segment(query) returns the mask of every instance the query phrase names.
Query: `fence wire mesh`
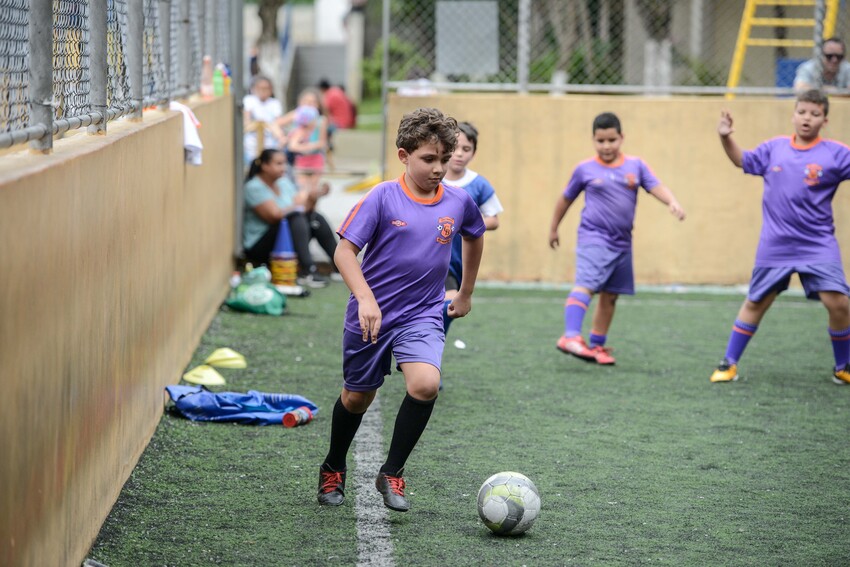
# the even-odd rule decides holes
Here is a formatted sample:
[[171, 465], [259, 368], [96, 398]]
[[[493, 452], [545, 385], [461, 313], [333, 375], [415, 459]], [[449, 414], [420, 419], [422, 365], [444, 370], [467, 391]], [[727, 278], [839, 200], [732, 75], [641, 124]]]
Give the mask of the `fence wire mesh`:
[[28, 127], [28, 79], [29, 69], [27, 53], [28, 49], [28, 0], [0, 0], [0, 12], [3, 16], [0, 22], [0, 132]]
[[[186, 96], [197, 91], [200, 84], [203, 55], [212, 55], [214, 63], [230, 64], [231, 35], [242, 31], [232, 29], [229, 16], [229, 0], [48, 0], [47, 4], [31, 0], [0, 0], [0, 148], [42, 137], [45, 130], [32, 122], [33, 100], [48, 101], [52, 105], [54, 125], [47, 125], [47, 132], [60, 132], [102, 119], [92, 114], [92, 92], [105, 93], [109, 120], [136, 110], [141, 105], [162, 104], [173, 98]], [[52, 39], [52, 65], [31, 66], [32, 40], [39, 35]], [[141, 53], [140, 89], [135, 96], [130, 46], [138, 46], [136, 53]], [[52, 77], [52, 92], [35, 93], [32, 84], [33, 73], [48, 73], [40, 77]], [[92, 38], [92, 11], [105, 7], [106, 26]], [[129, 21], [132, 5], [141, 6], [142, 34], [131, 32]], [[92, 84], [92, 65], [106, 65], [105, 84]], [[105, 61], [91, 62], [92, 46], [104, 45]], [[181, 53], [181, 40], [186, 38], [186, 53]], [[32, 17], [40, 7], [43, 17]], [[61, 128], [56, 126], [56, 120], [64, 123]]]
[[[390, 87], [415, 93], [417, 89], [437, 87], [452, 90], [535, 90], [562, 91], [726, 93], [746, 1], [737, 0], [391, 0], [390, 7], [389, 67]], [[743, 62], [738, 85], [742, 91], [785, 93], [791, 86], [795, 66], [814, 53], [816, 0], [776, 1], [765, 0], [756, 15], [766, 23], [752, 27], [751, 38], [796, 39], [808, 46], [752, 46], [737, 54]], [[838, 10], [831, 23], [834, 35], [849, 32], [847, 3], [835, 1]]]

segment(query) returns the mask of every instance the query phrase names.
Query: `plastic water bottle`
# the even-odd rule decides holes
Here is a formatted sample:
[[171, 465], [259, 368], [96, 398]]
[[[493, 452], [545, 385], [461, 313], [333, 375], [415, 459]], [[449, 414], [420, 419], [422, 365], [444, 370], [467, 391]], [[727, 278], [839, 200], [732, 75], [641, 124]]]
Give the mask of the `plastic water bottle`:
[[224, 78], [223, 65], [221, 64], [217, 64], [213, 72], [212, 78], [213, 94], [216, 96], [223, 96], [225, 91], [224, 86]]
[[283, 417], [283, 425], [289, 428], [305, 424], [311, 421], [313, 417], [312, 411], [305, 405], [294, 410], [285, 413]]
[[202, 69], [200, 85], [200, 92], [203, 98], [210, 98], [214, 96], [213, 83], [213, 65], [211, 56], [205, 55], [202, 60]]

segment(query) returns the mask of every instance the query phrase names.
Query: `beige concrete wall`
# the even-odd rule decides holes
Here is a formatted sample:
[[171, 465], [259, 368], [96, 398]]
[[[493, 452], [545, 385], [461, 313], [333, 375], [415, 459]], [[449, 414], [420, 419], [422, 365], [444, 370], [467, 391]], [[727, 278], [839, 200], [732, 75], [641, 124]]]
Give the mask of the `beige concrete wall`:
[[[685, 207], [689, 217], [683, 222], [676, 221], [662, 204], [646, 193], [639, 196], [634, 235], [634, 259], [637, 284], [744, 284], [749, 280], [761, 223], [762, 178], [745, 175], [728, 161], [718, 141], [716, 126], [721, 109], [728, 108], [735, 118], [736, 137], [743, 148], [751, 148], [769, 137], [791, 133], [792, 101], [788, 99], [650, 98], [634, 97], [456, 94], [431, 98], [391, 97], [389, 103], [387, 177], [398, 176], [404, 171], [396, 156], [394, 142], [401, 115], [420, 106], [435, 106], [458, 119], [472, 121], [480, 130], [479, 150], [471, 166], [492, 182], [505, 208], [499, 229], [487, 235], [480, 277], [487, 280], [573, 282], [576, 234], [583, 198], [579, 199], [560, 226], [561, 249], [553, 252], [546, 243], [553, 207], [577, 163], [594, 155], [591, 137], [592, 118], [600, 112], [613, 111], [620, 116], [625, 134], [624, 152], [642, 157]], [[838, 238], [844, 249], [845, 269], [850, 274], [850, 203], [846, 187], [840, 187], [833, 204]], [[848, 140], [850, 129], [850, 102], [834, 100], [825, 136]]]
[[221, 99], [196, 105], [205, 149], [203, 167], [183, 165], [182, 120], [180, 113], [146, 113], [144, 123], [111, 123], [107, 137], [90, 137], [83, 132], [57, 142], [52, 156], [35, 156], [21, 151], [0, 158], [0, 367], [3, 387], [0, 415], [0, 564], [18, 566], [79, 565], [155, 428], [164, 406], [163, 386], [177, 382], [194, 349], [225, 294], [232, 263], [234, 210], [232, 116], [230, 99]]

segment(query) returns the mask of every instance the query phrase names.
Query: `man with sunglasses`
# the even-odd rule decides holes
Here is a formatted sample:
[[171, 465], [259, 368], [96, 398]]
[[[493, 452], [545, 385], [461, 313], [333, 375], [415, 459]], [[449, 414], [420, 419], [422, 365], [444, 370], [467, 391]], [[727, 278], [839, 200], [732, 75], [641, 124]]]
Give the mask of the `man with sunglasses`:
[[804, 92], [811, 89], [821, 89], [832, 94], [841, 94], [850, 87], [850, 64], [845, 60], [845, 44], [839, 37], [832, 37], [823, 42], [820, 58], [813, 58], [801, 64], [797, 69], [793, 87], [797, 93]]

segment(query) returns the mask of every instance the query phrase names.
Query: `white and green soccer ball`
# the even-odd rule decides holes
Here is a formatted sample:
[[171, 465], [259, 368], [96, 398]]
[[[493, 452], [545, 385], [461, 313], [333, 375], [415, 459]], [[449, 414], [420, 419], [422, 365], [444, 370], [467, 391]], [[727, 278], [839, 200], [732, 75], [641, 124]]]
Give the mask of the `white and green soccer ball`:
[[539, 515], [540, 507], [540, 498], [536, 487], [530, 479], [520, 473], [507, 471], [495, 474], [486, 480], [482, 485], [478, 493], [477, 501], [479, 516], [487, 527], [497, 535], [518, 535], [529, 529]]

